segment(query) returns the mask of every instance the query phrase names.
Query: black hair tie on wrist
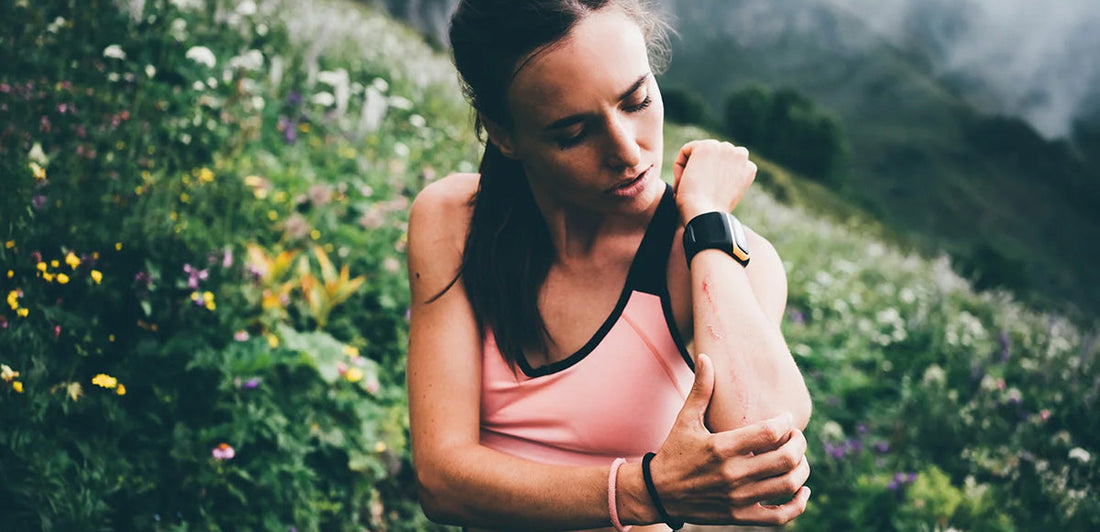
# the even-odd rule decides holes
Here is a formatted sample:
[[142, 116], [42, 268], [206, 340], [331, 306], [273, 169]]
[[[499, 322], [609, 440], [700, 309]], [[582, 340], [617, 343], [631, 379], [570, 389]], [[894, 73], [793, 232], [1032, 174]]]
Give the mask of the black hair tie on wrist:
[[656, 453], [650, 452], [643, 456], [642, 465], [643, 481], [660, 518], [673, 530], [678, 530], [683, 527], [684, 522], [672, 519], [665, 510], [660, 500], [659, 496], [652, 478], [650, 465]]

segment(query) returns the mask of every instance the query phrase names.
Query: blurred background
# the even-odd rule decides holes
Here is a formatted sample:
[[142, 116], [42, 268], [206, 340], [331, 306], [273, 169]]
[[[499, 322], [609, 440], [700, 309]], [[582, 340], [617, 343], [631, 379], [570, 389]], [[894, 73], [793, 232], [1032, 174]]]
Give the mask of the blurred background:
[[[148, 0], [142, 1], [0, 0], [0, 296], [0, 513], [14, 530], [434, 530], [415, 504], [404, 382], [408, 298], [403, 257], [408, 204], [424, 185], [449, 172], [475, 170], [480, 153], [442, 38], [454, 0]], [[796, 0], [666, 0], [660, 3], [674, 29], [672, 62], [659, 78], [666, 107], [666, 164], [686, 140], [715, 136], [749, 146], [761, 170], [738, 215], [776, 244], [791, 284], [784, 333], [815, 400], [809, 429], [813, 501], [791, 530], [1091, 530], [1100, 528], [1100, 419], [1097, 415], [1100, 286], [1100, 9], [1091, 2]]]

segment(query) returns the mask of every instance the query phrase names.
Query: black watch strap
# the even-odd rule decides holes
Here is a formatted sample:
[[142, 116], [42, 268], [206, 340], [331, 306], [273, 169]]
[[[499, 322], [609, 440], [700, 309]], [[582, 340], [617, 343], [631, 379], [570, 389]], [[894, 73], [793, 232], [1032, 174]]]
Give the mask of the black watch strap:
[[749, 262], [749, 250], [746, 236], [742, 224], [731, 214], [723, 212], [715, 211], [702, 214], [695, 217], [686, 225], [683, 237], [683, 245], [689, 269], [693, 258], [698, 252], [707, 249], [719, 249], [727, 253], [743, 266], [747, 266]]

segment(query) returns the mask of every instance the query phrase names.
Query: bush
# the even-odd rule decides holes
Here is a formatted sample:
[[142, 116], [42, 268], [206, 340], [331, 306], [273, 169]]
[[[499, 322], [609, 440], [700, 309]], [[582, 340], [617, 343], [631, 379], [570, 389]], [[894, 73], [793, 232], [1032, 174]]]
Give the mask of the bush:
[[840, 123], [837, 118], [820, 110], [807, 98], [793, 89], [781, 88], [773, 92], [761, 86], [752, 86], [729, 95], [724, 110], [725, 131], [733, 138], [790, 168], [818, 180], [835, 183], [839, 177], [839, 170], [845, 157], [846, 147]]
[[688, 125], [692, 124], [705, 127], [709, 126], [711, 121], [705, 103], [700, 97], [686, 89], [674, 87], [661, 89], [665, 113], [665, 119], [674, 123]]

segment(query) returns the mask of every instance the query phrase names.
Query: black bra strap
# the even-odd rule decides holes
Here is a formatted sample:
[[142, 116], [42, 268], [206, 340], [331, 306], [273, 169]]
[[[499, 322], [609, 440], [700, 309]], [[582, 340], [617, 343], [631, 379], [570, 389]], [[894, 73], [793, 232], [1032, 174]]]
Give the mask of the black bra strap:
[[638, 249], [628, 282], [632, 289], [660, 296], [667, 291], [667, 265], [673, 239], [678, 226], [679, 216], [671, 186], [666, 184], [666, 188], [658, 207], [650, 223], [643, 240]]

